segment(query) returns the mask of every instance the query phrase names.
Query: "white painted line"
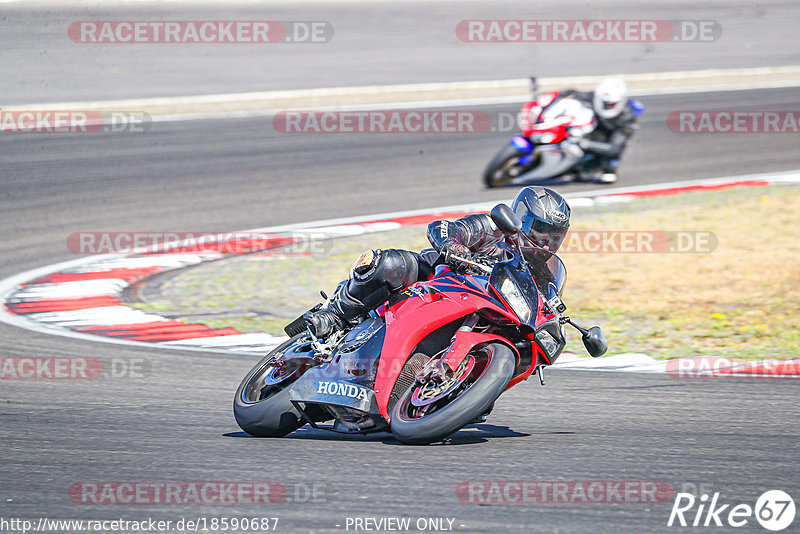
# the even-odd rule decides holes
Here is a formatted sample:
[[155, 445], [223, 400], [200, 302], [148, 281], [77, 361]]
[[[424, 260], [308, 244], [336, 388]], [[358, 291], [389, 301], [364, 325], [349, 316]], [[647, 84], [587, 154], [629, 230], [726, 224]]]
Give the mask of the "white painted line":
[[666, 366], [666, 361], [659, 361], [646, 354], [640, 353], [624, 353], [595, 358], [577, 358], [562, 362], [560, 358], [553, 367], [566, 369], [585, 370], [622, 371], [631, 372], [664, 373]]
[[[494, 106], [506, 104], [520, 106], [531, 99], [531, 92], [510, 96], [461, 99], [448, 99], [405, 102], [391, 102], [379, 104], [360, 104], [333, 106], [300, 107], [304, 111], [367, 111], [452, 108], [461, 107], [465, 108]], [[765, 82], [702, 86], [691, 86], [683, 88], [665, 88], [629, 92], [632, 97], [688, 94], [718, 92], [746, 91], [800, 87], [800, 80], [790, 82]], [[230, 120], [272, 117], [281, 111], [287, 111], [287, 108], [259, 111], [217, 112], [165, 115], [154, 115], [149, 118], [153, 122], [176, 122], [198, 120]]]
[[[646, 185], [612, 188], [614, 189], [597, 190], [586, 193], [581, 193], [580, 196], [591, 197], [605, 195], [618, 195], [642, 193], [696, 186], [700, 187], [719, 186], [732, 182], [763, 181], [775, 183], [795, 183], [800, 182], [800, 169], [787, 171], [731, 176], [699, 180], [687, 180], [666, 182]], [[570, 198], [571, 194], [565, 194], [565, 198]]]
[[191, 339], [184, 339], [165, 342], [163, 344], [176, 345], [192, 345], [214, 347], [225, 347], [248, 346], [260, 345], [265, 346], [276, 346], [282, 343], [289, 338], [285, 336], [281, 337], [263, 333], [247, 333], [247, 334], [210, 337]]
[[639, 353], [623, 353], [621, 354], [611, 355], [599, 358], [581, 358], [568, 362], [563, 363], [561, 367], [578, 367], [587, 365], [594, 366], [598, 365], [606, 367], [618, 367], [647, 364], [651, 364], [656, 361], [647, 354]]
[[[589, 199], [592, 203], [603, 205], [617, 203], [625, 203], [631, 202], [635, 199], [630, 196], [613, 196], [611, 197], [599, 197], [593, 200]], [[569, 203], [573, 205], [574, 200]]]
[[[153, 254], [139, 257], [131, 258], [129, 254], [110, 254], [108, 258], [96, 263], [92, 262], [95, 268], [103, 269], [130, 268], [161, 267], [165, 269], [171, 269], [199, 263], [208, 259], [216, 259], [223, 256], [219, 253], [214, 252], [206, 254]], [[87, 256], [93, 258], [97, 256]]]
[[[30, 110], [74, 110], [143, 111], [149, 113], [153, 122], [180, 120], [234, 119], [270, 116], [281, 110], [359, 110], [424, 108], [487, 105], [519, 103], [530, 98], [528, 79], [495, 80], [374, 86], [360, 86], [221, 94], [79, 102], [48, 103], [8, 106], [7, 111]], [[750, 90], [800, 86], [800, 66], [741, 68], [608, 75], [625, 79], [634, 96], [738, 90]], [[589, 89], [606, 76], [572, 76], [566, 77], [538, 78], [542, 90], [565, 88]], [[458, 94], [465, 95], [460, 98], [451, 98]]]

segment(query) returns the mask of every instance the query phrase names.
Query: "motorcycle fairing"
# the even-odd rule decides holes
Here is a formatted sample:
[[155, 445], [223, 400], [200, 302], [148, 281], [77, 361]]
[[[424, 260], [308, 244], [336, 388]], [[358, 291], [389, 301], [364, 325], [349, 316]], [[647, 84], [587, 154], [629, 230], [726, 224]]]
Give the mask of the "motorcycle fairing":
[[500, 342], [510, 347], [514, 352], [519, 363], [521, 358], [516, 348], [506, 339], [496, 335], [479, 332], [458, 331], [453, 342], [444, 357], [444, 362], [453, 372], [457, 369], [473, 347], [490, 342]]
[[289, 395], [290, 402], [301, 402], [305, 404], [323, 404], [351, 408], [367, 414], [378, 415], [379, 411], [375, 400], [374, 391], [353, 381], [329, 379], [323, 367], [316, 367], [307, 371], [303, 377], [292, 385]]
[[516, 181], [541, 180], [546, 179], [562, 175], [577, 164], [581, 158], [574, 154], [565, 152], [560, 145], [543, 145], [538, 147], [539, 153], [539, 164], [532, 170], [519, 176]]
[[[515, 317], [497, 301], [488, 295], [477, 283], [474, 278], [463, 276], [446, 276], [415, 284], [407, 289], [414, 297], [407, 297], [389, 306], [385, 313], [386, 325], [386, 332], [374, 387], [376, 400], [381, 414], [388, 420], [391, 416], [388, 412], [389, 399], [400, 371], [412, 354], [412, 352], [426, 336], [452, 322], [481, 310], [486, 310], [500, 316], [508, 318], [510, 323], [516, 321]], [[501, 341], [508, 345], [508, 341], [489, 334], [473, 333], [480, 337], [480, 342]], [[426, 290], [421, 288], [431, 285], [436, 291]], [[450, 358], [451, 362], [456, 361], [457, 355]], [[467, 350], [461, 357], [466, 356]]]
[[530, 154], [533, 149], [532, 143], [526, 138], [520, 135], [516, 135], [511, 138], [510, 143], [515, 149], [526, 154]]
[[[290, 387], [289, 398], [300, 412], [305, 412], [299, 402], [305, 405], [314, 404], [331, 405], [360, 411], [379, 422], [380, 414], [372, 387], [375, 382], [378, 361], [380, 357], [386, 330], [384, 321], [378, 318], [372, 318], [364, 321], [349, 331], [328, 362], [311, 368]], [[317, 426], [311, 419], [307, 418], [312, 426]]]
[[634, 112], [635, 116], [639, 116], [643, 114], [645, 110], [645, 107], [641, 101], [634, 99], [629, 99], [629, 103]]

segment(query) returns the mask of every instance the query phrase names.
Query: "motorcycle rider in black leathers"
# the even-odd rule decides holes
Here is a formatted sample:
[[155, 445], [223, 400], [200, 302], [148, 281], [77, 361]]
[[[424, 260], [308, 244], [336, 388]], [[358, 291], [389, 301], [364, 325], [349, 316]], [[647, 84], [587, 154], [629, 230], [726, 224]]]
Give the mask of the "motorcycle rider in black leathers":
[[628, 99], [626, 85], [622, 80], [611, 78], [601, 81], [591, 92], [582, 92], [571, 90], [561, 92], [560, 97], [571, 97], [594, 109], [598, 122], [597, 127], [585, 137], [580, 138], [574, 142], [584, 151], [586, 156], [582, 168], [581, 179], [593, 179], [599, 170], [599, 181], [606, 183], [616, 182], [618, 164], [630, 138], [638, 128], [638, 117], [632, 102]]
[[[429, 279], [438, 265], [457, 262], [458, 257], [469, 259], [474, 253], [501, 258], [507, 253], [497, 245], [505, 240], [505, 235], [496, 226], [489, 214], [473, 214], [452, 222], [444, 220], [435, 221], [428, 226], [427, 236], [433, 248], [424, 250], [420, 253], [397, 249], [365, 251], [353, 265], [350, 278], [339, 284], [331, 298], [318, 310], [306, 312], [304, 316], [305, 324], [296, 321], [286, 328], [287, 335], [296, 335], [307, 329], [318, 338], [324, 338], [354, 322], [388, 300], [393, 294], [418, 281]], [[563, 197], [554, 191], [540, 186], [522, 188], [513, 201], [511, 208], [522, 222], [521, 234], [535, 245], [554, 253], [559, 247], [569, 229], [570, 209]]]

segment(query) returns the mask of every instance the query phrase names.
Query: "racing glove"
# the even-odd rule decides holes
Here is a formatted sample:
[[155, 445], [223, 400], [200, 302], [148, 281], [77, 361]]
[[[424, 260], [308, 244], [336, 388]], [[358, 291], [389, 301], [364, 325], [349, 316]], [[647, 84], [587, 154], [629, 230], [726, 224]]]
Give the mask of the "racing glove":
[[442, 251], [446, 263], [452, 265], [461, 266], [465, 264], [454, 257], [470, 259], [472, 254], [468, 247], [462, 244], [456, 243], [447, 243]]
[[585, 139], [577, 136], [573, 136], [568, 138], [567, 138], [566, 142], [562, 144], [562, 148], [564, 152], [574, 157], [579, 158], [583, 156], [585, 152], [585, 150], [582, 143], [586, 140]]

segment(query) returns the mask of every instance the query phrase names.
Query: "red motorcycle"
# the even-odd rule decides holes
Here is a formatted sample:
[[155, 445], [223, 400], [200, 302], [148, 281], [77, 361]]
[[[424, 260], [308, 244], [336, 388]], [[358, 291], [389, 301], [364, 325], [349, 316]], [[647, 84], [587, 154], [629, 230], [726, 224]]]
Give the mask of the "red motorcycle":
[[515, 135], [505, 147], [498, 152], [485, 169], [483, 177], [486, 187], [498, 187], [508, 185], [516, 181], [541, 181], [581, 172], [581, 165], [585, 163], [583, 151], [569, 139], [587, 135], [596, 128], [597, 120], [593, 110], [574, 98], [564, 97], [556, 90], [541, 95], [524, 105], [518, 115], [522, 135]]
[[412, 284], [352, 328], [319, 340], [307, 331], [288, 340], [261, 360], [244, 378], [234, 397], [234, 415], [239, 426], [250, 435], [276, 437], [285, 435], [305, 425], [345, 433], [391, 432], [401, 443], [424, 444], [441, 440], [472, 422], [483, 422], [497, 399], [504, 391], [536, 373], [544, 386], [542, 370], [556, 361], [565, 346], [564, 323], [580, 329], [587, 350], [594, 358], [605, 353], [607, 345], [599, 326], [584, 330], [562, 314], [567, 309], [560, 298], [567, 273], [560, 258], [529, 243], [520, 235], [521, 222], [508, 207], [501, 204], [491, 212], [493, 221], [508, 237], [503, 245], [510, 259], [499, 261], [485, 256], [451, 257], [448, 265], [439, 266], [432, 279]]

